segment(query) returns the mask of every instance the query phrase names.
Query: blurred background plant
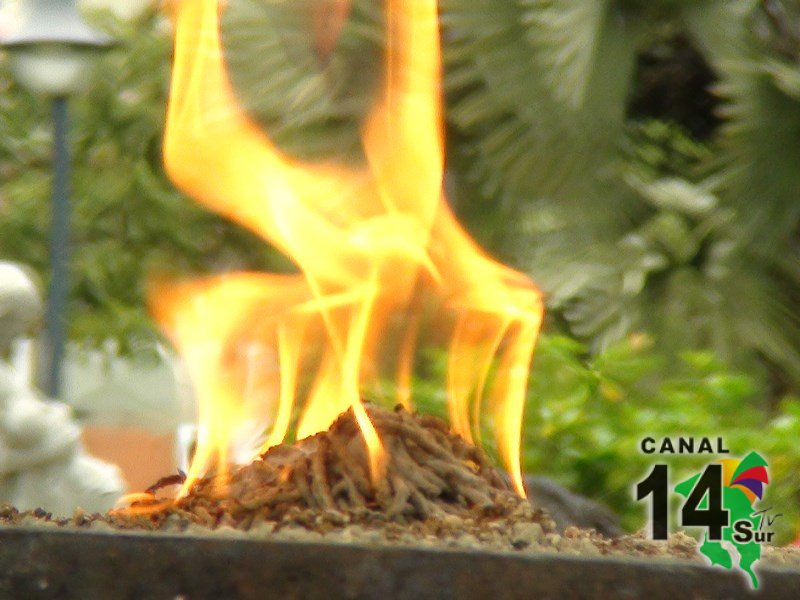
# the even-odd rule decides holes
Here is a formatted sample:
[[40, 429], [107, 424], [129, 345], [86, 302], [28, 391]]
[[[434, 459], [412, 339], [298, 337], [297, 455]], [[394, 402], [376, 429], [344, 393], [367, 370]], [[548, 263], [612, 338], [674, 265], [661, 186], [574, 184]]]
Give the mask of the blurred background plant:
[[[153, 325], [148, 316], [145, 301], [146, 274], [248, 266], [266, 268], [272, 255], [259, 239], [200, 209], [175, 190], [164, 175], [160, 152], [170, 68], [170, 31], [162, 16], [151, 9], [132, 21], [119, 21], [106, 12], [97, 15], [100, 24], [124, 42], [105, 56], [89, 88], [71, 102], [74, 127], [71, 136], [74, 163], [73, 194], [70, 337], [99, 347], [113, 337], [123, 353], [153, 336]], [[30, 265], [47, 280], [47, 244], [51, 182], [50, 165], [51, 134], [47, 100], [32, 96], [14, 83], [6, 60], [0, 63], [0, 244], [0, 256]]]
[[[798, 501], [800, 458], [795, 442], [800, 431], [800, 397], [786, 396], [775, 404], [763, 384], [747, 373], [734, 371], [710, 351], [684, 350], [676, 357], [668, 357], [653, 339], [639, 333], [593, 354], [586, 345], [563, 335], [544, 334], [539, 340], [529, 394], [524, 434], [524, 466], [529, 473], [546, 474], [566, 487], [611, 506], [621, 517], [623, 527], [631, 531], [643, 526], [643, 509], [634, 499], [634, 484], [644, 478], [656, 462], [670, 464], [672, 483], [685, 479], [709, 461], [709, 455], [648, 455], [640, 451], [640, 442], [650, 436], [659, 442], [667, 437], [709, 437], [716, 447], [716, 437], [721, 437], [733, 456], [742, 456], [752, 448], [769, 458], [771, 479], [765, 502], [784, 515], [775, 523], [780, 542], [790, 542], [800, 527], [800, 508]], [[419, 409], [446, 417], [446, 402], [440, 387], [432, 383], [444, 375], [444, 357], [427, 357], [427, 376], [417, 381], [415, 400]], [[484, 434], [484, 441], [491, 448], [491, 436]]]
[[[722, 435], [733, 452], [763, 451], [774, 471], [769, 501], [790, 517], [780, 523], [783, 541], [798, 530], [800, 404], [796, 398], [800, 380], [800, 5], [794, 0], [441, 0], [448, 131], [447, 193], [459, 217], [482, 244], [505, 261], [529, 272], [547, 293], [548, 318], [535, 363], [526, 424], [526, 467], [610, 504], [631, 528], [641, 526], [643, 512], [631, 499], [632, 487], [653, 460], [637, 451], [642, 435]], [[106, 57], [85, 96], [75, 99], [74, 258], [70, 321], [72, 339], [92, 345], [115, 339], [123, 353], [156, 335], [146, 314], [144, 296], [148, 276], [160, 271], [193, 273], [244, 268], [283, 270], [290, 266], [254, 236], [200, 209], [173, 189], [162, 171], [160, 154], [170, 57], [169, 23], [152, 7], [127, 21], [97, 10], [94, 20], [124, 42]], [[239, 0], [227, 4], [222, 33], [234, 87], [241, 102], [288, 154], [306, 158], [341, 156], [360, 161], [359, 124], [380, 78], [382, 31], [380, 3], [369, 0]], [[0, 61], [0, 256], [30, 264], [47, 278], [45, 233], [49, 199], [49, 135], [44, 104], [13, 85], [5, 61]], [[421, 359], [417, 393], [421, 406], [436, 411], [442, 398], [435, 382], [440, 356]], [[696, 459], [676, 457], [678, 469], [697, 467]]]

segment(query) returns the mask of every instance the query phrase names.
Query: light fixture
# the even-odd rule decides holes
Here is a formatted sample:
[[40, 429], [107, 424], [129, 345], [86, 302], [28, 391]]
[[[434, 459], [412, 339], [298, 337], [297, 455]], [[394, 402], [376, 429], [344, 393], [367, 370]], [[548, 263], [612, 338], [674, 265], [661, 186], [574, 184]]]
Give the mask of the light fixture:
[[12, 68], [19, 83], [35, 93], [56, 97], [68, 95], [78, 90], [84, 81], [93, 59], [98, 55], [100, 50], [112, 44], [111, 38], [95, 30], [84, 21], [78, 10], [76, 0], [30, 0], [22, 5], [22, 22], [18, 30], [0, 40], [0, 46], [7, 49]]
[[76, 0], [29, 0], [21, 6], [22, 18], [19, 29], [0, 39], [0, 46], [6, 50], [17, 81], [31, 92], [53, 98], [54, 141], [52, 218], [50, 248], [51, 277], [46, 301], [45, 324], [39, 355], [39, 387], [50, 396], [56, 398], [61, 395], [61, 375], [66, 335], [66, 310], [68, 291], [69, 234], [69, 167], [67, 96], [80, 90], [92, 63], [101, 50], [112, 45], [112, 39], [89, 26], [80, 15]]

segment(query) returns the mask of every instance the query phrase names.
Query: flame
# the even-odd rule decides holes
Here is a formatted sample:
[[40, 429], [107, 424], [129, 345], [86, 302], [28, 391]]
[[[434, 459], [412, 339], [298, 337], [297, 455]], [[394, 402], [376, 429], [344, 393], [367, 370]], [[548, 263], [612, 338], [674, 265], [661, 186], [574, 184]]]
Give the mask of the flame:
[[352, 407], [368, 448], [373, 482], [382, 477], [387, 459], [380, 438], [361, 403], [361, 392], [378, 381], [388, 354], [397, 357], [393, 371], [399, 401], [411, 407], [410, 380], [419, 344], [438, 341], [437, 326], [450, 328], [446, 384], [452, 428], [470, 441], [479, 432], [481, 415], [491, 418], [498, 450], [517, 491], [524, 496], [519, 460], [522, 420], [528, 370], [542, 318], [542, 297], [527, 277], [491, 260], [475, 245], [454, 218], [442, 193], [444, 157], [437, 2], [433, 0], [385, 0], [388, 37], [385, 82], [363, 128], [366, 165], [355, 167], [331, 163], [303, 164], [283, 154], [247, 116], [236, 99], [226, 72], [220, 37], [218, 0], [178, 0], [171, 3], [175, 27], [175, 55], [164, 147], [165, 164], [172, 181], [204, 206], [251, 229], [291, 259], [299, 271], [294, 275], [238, 273], [203, 280], [155, 286], [153, 312], [189, 368], [198, 398], [199, 441], [183, 492], [207, 470], [254, 458], [256, 453], [284, 441], [294, 426], [299, 439], [327, 428], [338, 415]]

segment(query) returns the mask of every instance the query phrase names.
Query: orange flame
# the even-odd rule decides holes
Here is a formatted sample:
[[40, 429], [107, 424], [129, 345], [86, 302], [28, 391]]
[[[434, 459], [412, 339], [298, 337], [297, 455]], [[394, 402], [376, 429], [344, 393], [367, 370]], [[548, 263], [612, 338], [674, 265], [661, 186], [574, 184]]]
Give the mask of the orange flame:
[[[451, 327], [446, 381], [451, 425], [470, 441], [484, 413], [492, 420], [498, 450], [518, 492], [524, 496], [519, 460], [523, 408], [529, 366], [542, 317], [541, 295], [525, 276], [499, 264], [483, 254], [458, 225], [441, 193], [444, 163], [437, 2], [433, 0], [387, 0], [388, 47], [384, 88], [364, 127], [363, 141], [367, 164], [357, 168], [333, 164], [302, 164], [284, 155], [248, 117], [236, 101], [225, 67], [219, 32], [219, 0], [179, 0], [174, 3], [175, 59], [164, 147], [165, 165], [174, 182], [206, 207], [250, 228], [292, 259], [298, 275], [228, 274], [202, 281], [158, 286], [153, 302], [155, 314], [188, 366], [198, 396], [199, 440], [183, 491], [208, 469], [247, 460], [260, 451], [284, 441], [294, 424], [298, 439], [326, 429], [338, 415], [352, 406], [369, 451], [372, 481], [382, 476], [386, 460], [381, 441], [361, 402], [361, 390], [377, 381], [398, 320], [406, 327], [393, 351], [398, 359], [392, 367], [400, 401], [410, 407], [410, 380], [418, 344], [432, 335], [425, 319]], [[489, 377], [494, 362], [499, 362], [495, 377]]]

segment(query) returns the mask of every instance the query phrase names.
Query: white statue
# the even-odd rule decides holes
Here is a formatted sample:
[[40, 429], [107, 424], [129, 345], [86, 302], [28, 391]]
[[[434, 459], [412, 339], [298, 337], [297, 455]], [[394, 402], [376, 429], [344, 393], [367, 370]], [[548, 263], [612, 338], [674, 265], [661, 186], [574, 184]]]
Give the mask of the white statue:
[[82, 446], [79, 428], [71, 417], [69, 408], [64, 404], [44, 399], [33, 389], [19, 378], [7, 361], [14, 340], [32, 328], [40, 319], [42, 303], [32, 279], [18, 265], [0, 260], [0, 502], [9, 502], [21, 510], [41, 508], [56, 515], [71, 516], [78, 506], [88, 512], [102, 512], [110, 509], [125, 489], [119, 468], [89, 456]]

